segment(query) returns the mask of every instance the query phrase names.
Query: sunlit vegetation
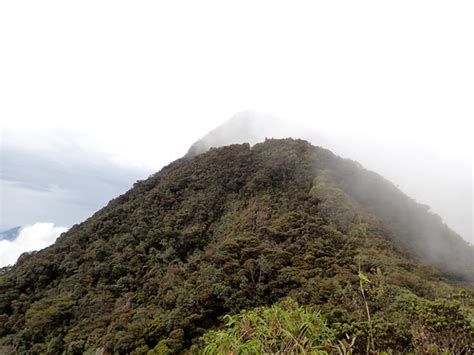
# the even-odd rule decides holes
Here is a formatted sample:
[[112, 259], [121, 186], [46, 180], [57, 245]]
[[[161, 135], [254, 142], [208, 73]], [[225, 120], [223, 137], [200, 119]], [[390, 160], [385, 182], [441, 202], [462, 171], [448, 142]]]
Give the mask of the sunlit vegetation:
[[270, 307], [263, 307], [241, 313], [233, 316], [229, 315], [224, 317], [226, 330], [212, 330], [205, 333], [203, 338], [204, 345], [201, 354], [244, 354], [277, 353], [287, 354], [296, 353], [326, 353], [335, 346], [331, 345], [336, 342], [334, 332], [328, 328], [324, 319], [318, 312], [298, 306], [294, 300], [287, 299]]
[[[179, 160], [148, 179], [137, 183], [130, 191], [114, 200], [88, 220], [62, 235], [54, 245], [40, 252], [23, 256], [16, 266], [0, 274], [0, 352], [36, 354], [71, 354], [94, 353], [98, 349], [117, 354], [210, 353], [215, 350], [232, 353], [257, 348], [264, 352], [282, 348], [302, 353], [314, 351], [363, 353], [369, 351], [467, 353], [472, 350], [474, 303], [470, 277], [474, 274], [471, 248], [424, 208], [411, 200], [382, 178], [366, 171], [356, 163], [338, 158], [330, 152], [297, 140], [269, 140], [256, 146], [236, 145], [213, 150], [189, 160]], [[465, 288], [455, 286], [462, 281]]]
[[[472, 352], [472, 327], [465, 314], [461, 312], [457, 303], [427, 302], [406, 294], [404, 297], [396, 300], [399, 315], [403, 320], [397, 323], [384, 320], [376, 320], [373, 327], [365, 322], [355, 322], [349, 325], [352, 329], [342, 336], [336, 322], [332, 329], [319, 311], [313, 308], [300, 306], [293, 299], [285, 299], [274, 305], [241, 312], [235, 316], [228, 315], [224, 317], [224, 329], [210, 330], [204, 334], [199, 345], [190, 351], [203, 354], [327, 354], [378, 353], [388, 349], [392, 351], [423, 353], [438, 353], [443, 352], [461, 354]], [[394, 334], [398, 334], [395, 339], [390, 339]], [[347, 333], [353, 333], [351, 338]], [[399, 342], [404, 338], [405, 343]]]

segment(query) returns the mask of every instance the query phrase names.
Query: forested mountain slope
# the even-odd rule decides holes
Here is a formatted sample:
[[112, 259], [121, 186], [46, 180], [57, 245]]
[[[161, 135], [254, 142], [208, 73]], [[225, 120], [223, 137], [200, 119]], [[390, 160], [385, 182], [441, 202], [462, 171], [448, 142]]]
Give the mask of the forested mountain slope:
[[[423, 206], [416, 203], [378, 175], [367, 171], [355, 162], [341, 159], [329, 151], [298, 140], [266, 140], [252, 147], [246, 144], [213, 149], [201, 155], [178, 160], [116, 199], [83, 223], [63, 234], [53, 246], [39, 252], [23, 256], [13, 268], [0, 276], [0, 353], [93, 353], [98, 349], [107, 353], [127, 354], [199, 352], [216, 339], [209, 330], [222, 326], [222, 316], [261, 306], [296, 304], [318, 310], [327, 321], [334, 344], [348, 336], [354, 340], [353, 348], [357, 351], [375, 350], [414, 351], [446, 349], [455, 353], [473, 350], [473, 291], [453, 286], [448, 280], [470, 282], [474, 274], [473, 249]], [[336, 351], [332, 344], [326, 344], [325, 351]]]

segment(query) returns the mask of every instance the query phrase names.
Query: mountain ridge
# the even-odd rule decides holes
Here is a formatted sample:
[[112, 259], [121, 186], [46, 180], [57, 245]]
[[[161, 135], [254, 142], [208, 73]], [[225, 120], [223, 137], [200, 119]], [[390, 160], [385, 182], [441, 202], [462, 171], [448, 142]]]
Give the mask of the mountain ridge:
[[[0, 277], [0, 347], [20, 353], [41, 353], [59, 351], [70, 353], [94, 353], [98, 348], [108, 353], [145, 353], [159, 347], [168, 349], [171, 353], [196, 352], [206, 331], [220, 325], [221, 316], [244, 309], [273, 304], [289, 295], [302, 304], [318, 306], [339, 337], [350, 334], [357, 337], [356, 348], [363, 349], [368, 336], [366, 314], [360, 296], [358, 274], [363, 272], [372, 285], [366, 291], [374, 322], [385, 330], [373, 335], [380, 349], [404, 350], [419, 341], [418, 332], [426, 332], [437, 346], [445, 346], [441, 341], [456, 339], [456, 333], [472, 332], [468, 320], [473, 308], [469, 289], [461, 290], [446, 282], [445, 276], [457, 280], [470, 280], [470, 249], [461, 253], [466, 244], [436, 218], [378, 175], [366, 171], [357, 163], [339, 158], [328, 150], [294, 139], [271, 139], [255, 145], [243, 144], [211, 149], [205, 153], [177, 160], [115, 199], [91, 217], [62, 235], [53, 246], [21, 258], [15, 266]], [[447, 240], [450, 247], [430, 250], [420, 257], [427, 258], [436, 250], [436, 262], [446, 275], [413, 259], [412, 254], [419, 256], [435, 231], [434, 241]], [[431, 312], [434, 306], [450, 322], [448, 335], [429, 325], [422, 311]], [[436, 301], [451, 302], [459, 292], [470, 297], [457, 306]], [[421, 234], [421, 243], [412, 240], [423, 227], [432, 225], [427, 234]], [[457, 340], [464, 347], [471, 338]], [[419, 324], [420, 328], [412, 329], [410, 324]]]

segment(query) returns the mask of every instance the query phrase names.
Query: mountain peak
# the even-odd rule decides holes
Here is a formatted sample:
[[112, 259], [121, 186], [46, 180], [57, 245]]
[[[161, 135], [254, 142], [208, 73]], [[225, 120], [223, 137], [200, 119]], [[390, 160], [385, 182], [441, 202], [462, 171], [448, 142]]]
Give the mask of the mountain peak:
[[205, 152], [211, 148], [215, 148], [233, 144], [249, 143], [251, 145], [262, 142], [267, 138], [301, 138], [313, 142], [319, 142], [319, 146], [324, 143], [319, 134], [295, 122], [291, 123], [269, 114], [250, 110], [237, 113], [221, 125], [210, 132], [191, 146], [186, 155], [187, 158], [195, 156]]

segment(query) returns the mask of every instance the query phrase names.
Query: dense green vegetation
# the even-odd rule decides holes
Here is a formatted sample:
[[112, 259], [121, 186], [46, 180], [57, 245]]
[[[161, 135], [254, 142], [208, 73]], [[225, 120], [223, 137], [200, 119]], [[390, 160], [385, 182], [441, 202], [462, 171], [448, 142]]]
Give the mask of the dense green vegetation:
[[334, 333], [327, 327], [326, 322], [319, 313], [300, 307], [292, 299], [287, 299], [270, 307], [263, 307], [250, 311], [244, 311], [238, 315], [225, 317], [227, 330], [210, 330], [203, 337], [204, 345], [201, 354], [239, 354], [282, 353], [286, 354], [297, 353], [324, 353], [332, 348], [331, 344], [335, 342]]
[[[377, 352], [382, 349], [406, 351], [411, 348], [418, 353], [438, 353], [444, 351], [460, 354], [472, 352], [472, 333], [469, 337], [470, 326], [469, 320], [460, 313], [457, 303], [450, 304], [427, 302], [417, 299], [411, 299], [412, 295], [396, 301], [403, 312], [400, 317], [416, 322], [412, 324], [401, 322], [397, 324], [384, 321], [368, 325], [356, 324], [363, 332], [352, 331], [353, 336], [342, 336], [336, 322], [331, 329], [319, 311], [309, 307], [301, 307], [293, 299], [286, 299], [270, 307], [262, 307], [249, 311], [244, 310], [240, 314], [224, 317], [226, 330], [211, 330], [205, 333], [200, 344], [195, 346], [194, 352], [202, 354], [252, 354], [267, 353], [292, 354], [296, 353], [307, 354], [346, 354], [368, 352]], [[411, 340], [411, 344], [402, 344], [389, 340], [388, 335], [394, 331], [399, 332], [399, 339], [403, 336]], [[360, 342], [359, 349], [356, 348], [357, 336], [362, 336], [366, 343], [365, 350]], [[463, 333], [454, 334], [453, 329], [457, 329]], [[399, 329], [386, 331], [395, 326]], [[441, 333], [442, 339], [437, 339]], [[368, 314], [370, 320], [370, 310]]]
[[[147, 180], [136, 183], [130, 191], [116, 199], [89, 219], [61, 236], [53, 246], [39, 252], [22, 256], [14, 267], [0, 275], [0, 353], [55, 354], [63, 352], [70, 354], [94, 353], [98, 349], [117, 354], [191, 353], [230, 346], [269, 346], [261, 337], [249, 338], [252, 344], [234, 344], [231, 339], [247, 324], [258, 333], [276, 318], [297, 319], [281, 325], [291, 334], [300, 321], [308, 325], [303, 334], [292, 343], [280, 335], [275, 340], [275, 346], [297, 346], [320, 347], [322, 351], [336, 352], [345, 346], [358, 353], [368, 351], [467, 352], [473, 348], [474, 293], [469, 285], [474, 274], [473, 249], [424, 207], [417, 204], [378, 175], [368, 172], [356, 163], [341, 159], [325, 149], [314, 147], [302, 140], [270, 140], [254, 146], [235, 145], [213, 150], [193, 158], [178, 160]], [[252, 323], [256, 316], [261, 318], [258, 328]], [[465, 288], [455, 287], [455, 283], [464, 282]]]

